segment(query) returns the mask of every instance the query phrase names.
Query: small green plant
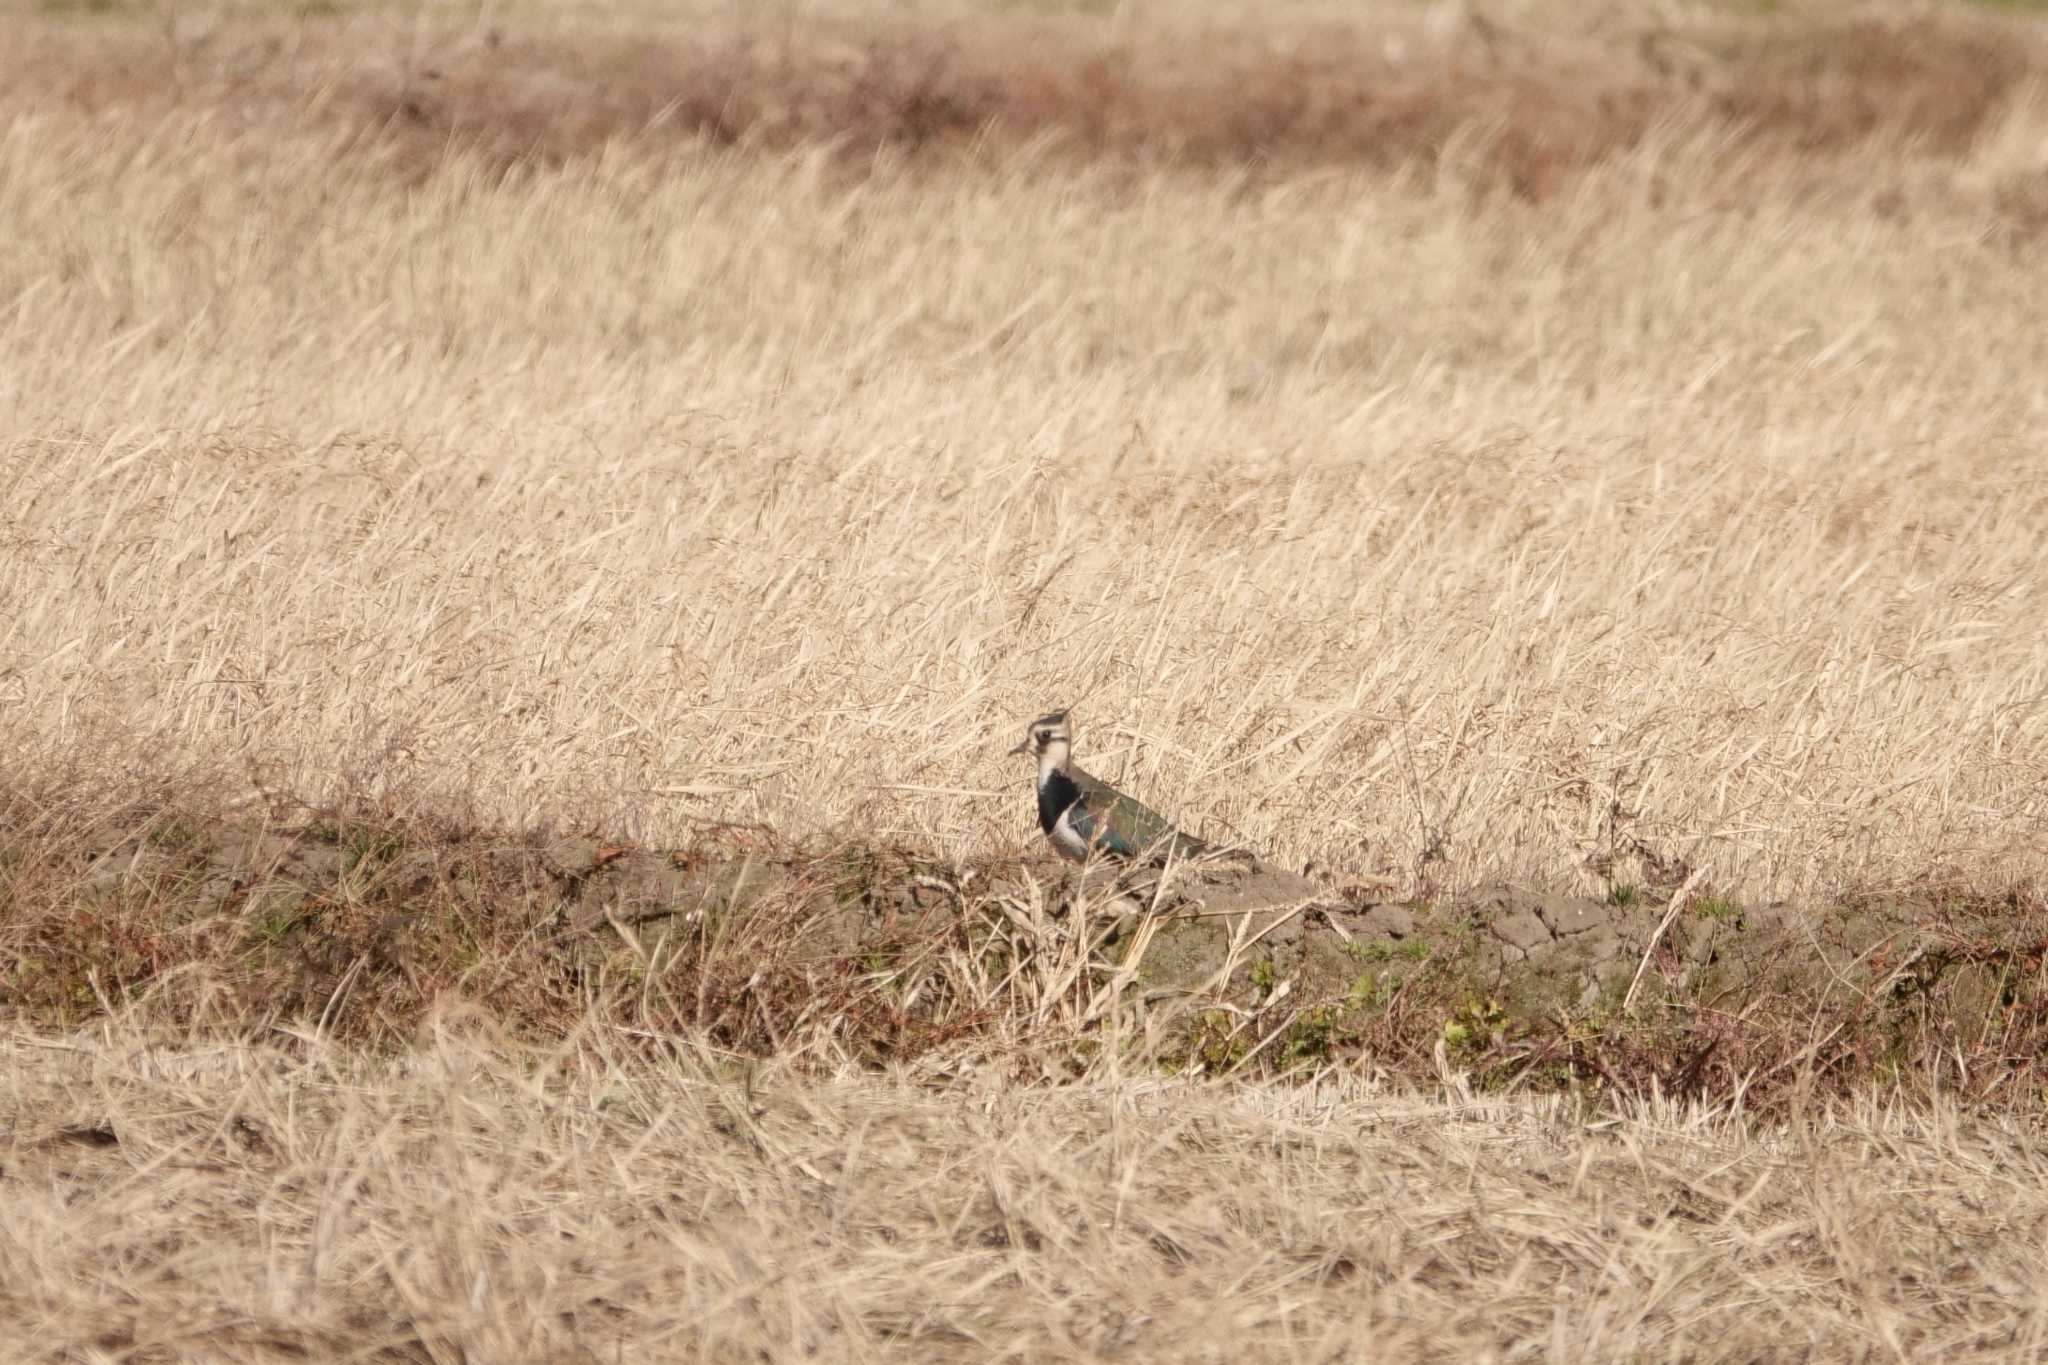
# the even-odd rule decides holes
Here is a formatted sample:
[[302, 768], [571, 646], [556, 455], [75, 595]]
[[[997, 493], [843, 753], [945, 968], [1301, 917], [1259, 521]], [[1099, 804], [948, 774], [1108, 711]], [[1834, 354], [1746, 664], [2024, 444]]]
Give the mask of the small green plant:
[[1250, 981], [1259, 999], [1263, 1000], [1271, 995], [1277, 984], [1277, 970], [1272, 959], [1268, 957], [1260, 960], [1252, 966], [1250, 973]]
[[1402, 976], [1396, 971], [1363, 972], [1353, 983], [1347, 996], [1347, 1003], [1351, 1008], [1375, 1012], [1385, 1011], [1404, 982]]
[[1429, 945], [1416, 937], [1392, 941], [1384, 940], [1354, 941], [1345, 945], [1345, 952], [1356, 961], [1368, 964], [1379, 964], [1399, 960], [1415, 962], [1426, 960], [1430, 955]]
[[1694, 902], [1691, 910], [1695, 917], [1710, 920], [1735, 921], [1741, 918], [1741, 907], [1731, 901], [1716, 897], [1707, 897]]
[[282, 943], [299, 925], [305, 917], [296, 906], [286, 907], [282, 906], [255, 917], [249, 924], [249, 933], [252, 940], [273, 946]]
[[1281, 1045], [1280, 1058], [1283, 1070], [1322, 1063], [1330, 1058], [1337, 1033], [1335, 1012], [1325, 1005], [1304, 1012], [1293, 1023]]
[[1627, 908], [1635, 905], [1639, 898], [1638, 887], [1626, 884], [1616, 884], [1611, 886], [1606, 899], [1609, 905], [1619, 908]]
[[1227, 1071], [1244, 1057], [1246, 1046], [1228, 1014], [1218, 1010], [1206, 1010], [1195, 1018], [1188, 1042], [1187, 1059], [1198, 1069], [1212, 1075], [1219, 1075]]
[[373, 869], [392, 860], [403, 847], [402, 841], [394, 835], [378, 832], [361, 826], [349, 831], [342, 841], [344, 874]]
[[1488, 1048], [1503, 1030], [1507, 1021], [1506, 1009], [1497, 998], [1489, 997], [1483, 1002], [1468, 1002], [1445, 1021], [1442, 1031], [1443, 1040], [1451, 1050], [1475, 1052]]

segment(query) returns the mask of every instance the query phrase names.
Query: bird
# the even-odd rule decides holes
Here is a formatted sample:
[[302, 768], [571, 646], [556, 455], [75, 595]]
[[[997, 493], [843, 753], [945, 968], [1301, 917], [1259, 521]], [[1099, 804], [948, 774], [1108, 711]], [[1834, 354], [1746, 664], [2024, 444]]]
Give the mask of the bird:
[[1040, 717], [1029, 724], [1024, 740], [1009, 754], [1028, 754], [1037, 760], [1036, 790], [1039, 825], [1056, 851], [1073, 862], [1084, 862], [1096, 848], [1117, 858], [1160, 865], [1215, 852], [1211, 846], [1174, 828], [1164, 816], [1072, 763], [1072, 730], [1068, 711], [1056, 711]]

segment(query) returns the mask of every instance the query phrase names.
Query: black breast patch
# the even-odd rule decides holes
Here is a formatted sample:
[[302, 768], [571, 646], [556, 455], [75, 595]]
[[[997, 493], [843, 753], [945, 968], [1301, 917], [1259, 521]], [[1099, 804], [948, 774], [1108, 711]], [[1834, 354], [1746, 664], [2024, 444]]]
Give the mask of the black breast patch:
[[1061, 815], [1081, 799], [1081, 789], [1063, 772], [1055, 769], [1037, 789], [1038, 813], [1042, 831], [1050, 836]]

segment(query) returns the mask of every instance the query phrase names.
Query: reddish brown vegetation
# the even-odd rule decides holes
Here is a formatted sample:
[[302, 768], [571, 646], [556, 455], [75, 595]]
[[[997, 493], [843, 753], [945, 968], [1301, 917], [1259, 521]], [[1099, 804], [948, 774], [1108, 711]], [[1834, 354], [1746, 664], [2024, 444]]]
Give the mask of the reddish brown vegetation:
[[987, 16], [942, 23], [723, 30], [677, 24], [625, 36], [458, 30], [421, 43], [409, 34], [343, 35], [335, 22], [229, 26], [199, 37], [47, 26], [0, 61], [16, 99], [59, 97], [88, 109], [201, 100], [234, 120], [350, 123], [433, 157], [452, 140], [514, 160], [574, 158], [616, 139], [675, 138], [768, 148], [832, 139], [849, 154], [1049, 137], [1082, 155], [1168, 156], [1205, 163], [1430, 165], [1452, 148], [1461, 174], [1542, 198], [1574, 171], [1632, 146], [1662, 122], [1720, 121], [1734, 138], [1811, 154], [1846, 154], [1871, 137], [1904, 136], [1935, 152], [1960, 153], [2040, 61], [2032, 33], [1982, 17], [1922, 15], [1908, 19], [1715, 21], [1684, 32], [1635, 24], [1570, 35], [1506, 29], [1483, 21], [1425, 31], [1389, 20], [1384, 26], [1184, 28], [1155, 31]]

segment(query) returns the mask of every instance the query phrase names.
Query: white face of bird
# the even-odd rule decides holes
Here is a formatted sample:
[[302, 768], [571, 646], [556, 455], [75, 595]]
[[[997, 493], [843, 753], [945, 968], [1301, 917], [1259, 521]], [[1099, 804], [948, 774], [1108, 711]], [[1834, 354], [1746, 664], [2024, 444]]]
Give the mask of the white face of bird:
[[1042, 716], [1029, 725], [1024, 740], [1010, 752], [1014, 754], [1028, 754], [1036, 759], [1041, 770], [1062, 765], [1066, 762], [1071, 746], [1071, 732], [1067, 712], [1061, 711]]

